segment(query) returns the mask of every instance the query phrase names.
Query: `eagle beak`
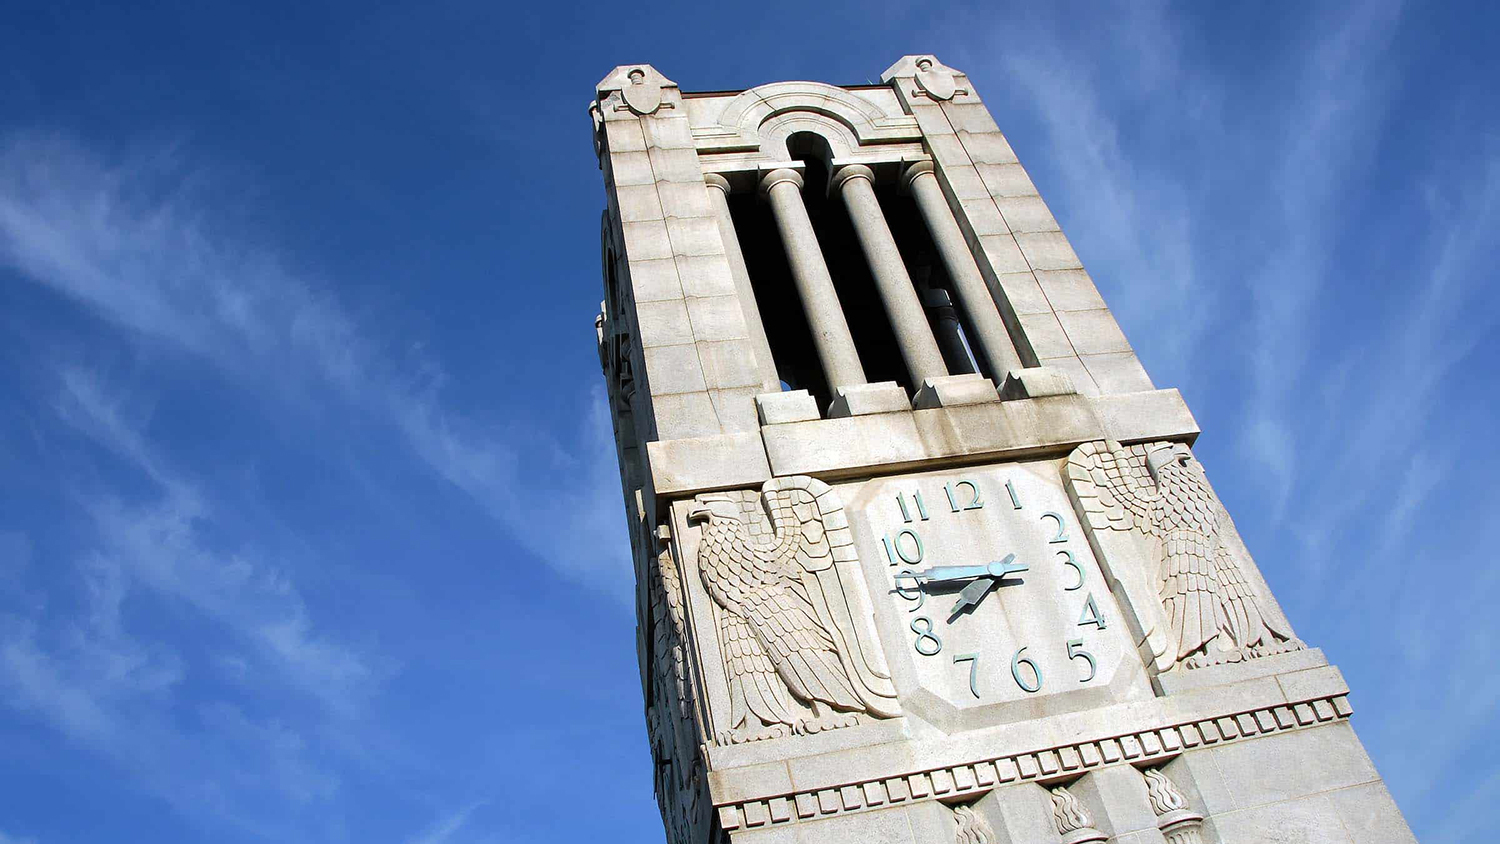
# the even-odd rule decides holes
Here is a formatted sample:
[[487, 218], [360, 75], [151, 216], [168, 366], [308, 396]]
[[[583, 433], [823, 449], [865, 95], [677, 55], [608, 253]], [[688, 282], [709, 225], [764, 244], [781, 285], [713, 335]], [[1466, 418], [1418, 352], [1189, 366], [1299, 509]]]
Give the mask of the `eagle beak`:
[[688, 520], [689, 524], [709, 521], [714, 514], [713, 504], [729, 502], [730, 498], [722, 494], [703, 494], [696, 498], [693, 506], [688, 512]]

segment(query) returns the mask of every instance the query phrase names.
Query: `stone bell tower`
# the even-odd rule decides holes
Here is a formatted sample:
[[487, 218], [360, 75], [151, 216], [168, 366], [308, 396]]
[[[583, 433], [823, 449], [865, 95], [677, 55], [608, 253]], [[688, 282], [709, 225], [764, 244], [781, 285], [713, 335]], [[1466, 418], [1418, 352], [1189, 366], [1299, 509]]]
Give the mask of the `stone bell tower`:
[[1407, 842], [1415, 840], [1352, 729], [1348, 687], [1319, 650], [1297, 638], [1190, 449], [1200, 431], [1177, 390], [1155, 387], [969, 79], [931, 56], [904, 56], [870, 86], [777, 82], [738, 92], [686, 93], [650, 65], [621, 65], [600, 82], [591, 111], [608, 204], [601, 221], [605, 297], [596, 328], [612, 411], [638, 585], [639, 649], [658, 800], [671, 844], [1161, 842]]

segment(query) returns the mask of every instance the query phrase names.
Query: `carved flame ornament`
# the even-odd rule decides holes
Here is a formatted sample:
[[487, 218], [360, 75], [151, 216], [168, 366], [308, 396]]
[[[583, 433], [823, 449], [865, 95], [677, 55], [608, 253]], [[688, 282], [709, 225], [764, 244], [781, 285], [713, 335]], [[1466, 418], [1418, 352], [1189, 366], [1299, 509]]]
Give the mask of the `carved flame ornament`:
[[985, 819], [973, 807], [966, 805], [957, 805], [952, 808], [956, 825], [956, 844], [995, 844], [994, 832]]
[[1202, 844], [1201, 831], [1203, 816], [1191, 810], [1186, 798], [1168, 778], [1158, 769], [1149, 768], [1142, 771], [1148, 790], [1148, 796], [1157, 819], [1157, 824], [1169, 844]]
[[1107, 840], [1107, 836], [1092, 826], [1093, 820], [1085, 806], [1063, 786], [1058, 786], [1051, 789], [1054, 822], [1063, 844], [1085, 844], [1089, 842], [1099, 842]]
[[1301, 649], [1302, 645], [1266, 608], [1245, 575], [1238, 553], [1225, 540], [1232, 529], [1200, 465], [1186, 445], [1164, 441], [1127, 446], [1109, 440], [1081, 444], [1070, 456], [1065, 473], [1076, 500], [1092, 530], [1132, 532], [1153, 545], [1157, 555], [1155, 589], [1165, 615], [1164, 623], [1148, 624], [1143, 633], [1159, 673], [1169, 670], [1179, 663], [1190, 669]]
[[[811, 477], [793, 476], [768, 480], [759, 495], [752, 490], [698, 495], [688, 521], [703, 524], [698, 564], [704, 587], [719, 608], [719, 630], [730, 694], [730, 729], [720, 731], [720, 742], [734, 743], [835, 729], [856, 724], [860, 713], [883, 719], [900, 714], [890, 677], [878, 669], [877, 653], [856, 624], [847, 591], [859, 582], [852, 538], [842, 506], [832, 488]], [[788, 694], [811, 709], [812, 716], [802, 719], [787, 699]]]

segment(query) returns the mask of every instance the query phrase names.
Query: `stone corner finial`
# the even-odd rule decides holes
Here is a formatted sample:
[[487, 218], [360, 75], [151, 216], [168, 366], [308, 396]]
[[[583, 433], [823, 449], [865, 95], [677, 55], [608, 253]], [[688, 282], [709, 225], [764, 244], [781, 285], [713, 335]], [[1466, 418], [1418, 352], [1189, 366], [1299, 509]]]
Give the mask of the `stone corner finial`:
[[663, 89], [676, 88], [677, 84], [664, 76], [649, 64], [620, 65], [597, 84], [596, 89], [597, 100], [603, 102], [609, 100], [614, 93], [619, 92], [620, 100], [612, 105], [615, 110], [628, 110], [638, 115], [650, 115], [662, 106], [673, 107], [673, 103], [663, 103]]
[[959, 93], [969, 93], [966, 89], [958, 88], [955, 80], [962, 72], [945, 65], [930, 53], [904, 56], [885, 71], [881, 77], [883, 83], [890, 84], [892, 80], [912, 78], [918, 87], [914, 93], [926, 95], [938, 101], [949, 100]]

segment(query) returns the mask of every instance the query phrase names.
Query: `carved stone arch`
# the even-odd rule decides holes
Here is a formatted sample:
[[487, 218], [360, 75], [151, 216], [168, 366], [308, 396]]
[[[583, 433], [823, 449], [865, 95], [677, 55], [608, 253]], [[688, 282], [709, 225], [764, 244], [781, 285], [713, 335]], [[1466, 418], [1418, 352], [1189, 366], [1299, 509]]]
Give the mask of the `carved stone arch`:
[[865, 144], [920, 140], [920, 132], [914, 119], [903, 113], [890, 114], [878, 104], [837, 86], [811, 82], [783, 82], [760, 86], [741, 93], [724, 108], [714, 129], [708, 132], [696, 133], [703, 151], [761, 149], [766, 142], [768, 121], [791, 112], [806, 118], [820, 116], [825, 120], [821, 127], [840, 126], [835, 130], [851, 149]]
[[847, 124], [823, 114], [801, 111], [792, 111], [772, 116], [759, 126], [762, 155], [775, 160], [786, 160], [794, 157], [788, 147], [788, 141], [792, 136], [803, 133], [817, 134], [826, 141], [831, 151], [831, 158], [840, 159], [849, 157], [858, 149], [859, 141], [853, 130]]

